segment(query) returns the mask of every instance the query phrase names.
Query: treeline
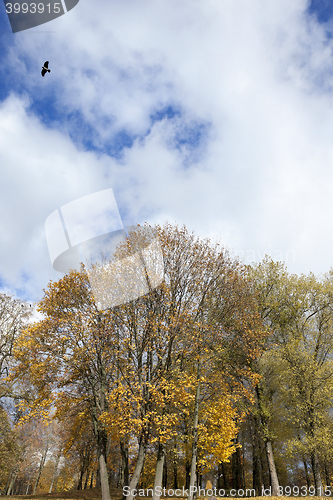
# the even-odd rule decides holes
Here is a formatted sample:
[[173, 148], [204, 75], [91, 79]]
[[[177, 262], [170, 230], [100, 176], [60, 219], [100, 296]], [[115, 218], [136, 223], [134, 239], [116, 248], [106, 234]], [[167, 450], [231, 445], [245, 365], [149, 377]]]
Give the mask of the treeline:
[[[103, 311], [98, 309], [85, 269], [70, 272], [57, 282], [51, 282], [38, 306], [43, 319], [28, 323], [30, 311], [21, 303], [5, 295], [0, 296], [0, 487], [3, 495], [101, 487], [103, 500], [110, 500], [110, 488], [129, 486], [130, 490], [159, 486], [174, 489], [199, 485], [203, 488], [209, 480], [216, 488], [254, 488], [259, 496], [263, 485], [277, 495], [281, 486], [315, 487], [317, 495], [329, 490], [333, 471], [332, 423], [333, 369], [333, 271], [322, 277], [289, 275], [283, 263], [276, 263], [267, 257], [260, 264], [245, 266], [220, 246], [198, 238], [184, 227], [167, 225], [156, 228], [162, 248], [164, 264], [164, 281], [158, 288], [151, 288], [147, 273], [149, 293], [131, 302]], [[144, 228], [139, 227], [128, 236], [137, 242], [145, 239]], [[129, 257], [132, 247], [127, 244], [117, 250], [115, 258]]]

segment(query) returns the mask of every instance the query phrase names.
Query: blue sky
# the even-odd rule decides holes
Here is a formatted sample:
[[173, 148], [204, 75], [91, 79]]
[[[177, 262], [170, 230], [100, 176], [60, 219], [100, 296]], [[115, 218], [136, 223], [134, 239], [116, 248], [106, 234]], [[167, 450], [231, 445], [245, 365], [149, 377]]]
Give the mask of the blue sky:
[[329, 21], [333, 16], [333, 9], [332, 2], [329, 0], [311, 0], [309, 4], [308, 9], [309, 13], [314, 14], [315, 14], [317, 18], [320, 23], [325, 23]]
[[[0, 166], [0, 286], [28, 300], [38, 300], [50, 279], [58, 279], [61, 275], [52, 269], [46, 244], [44, 224], [49, 214], [64, 204], [102, 189], [113, 188], [124, 225], [147, 222], [185, 224], [199, 235], [218, 240], [249, 262], [260, 259], [267, 253], [276, 259], [285, 261], [290, 272], [323, 274], [333, 266], [333, 9], [329, 0], [278, 0], [158, 0], [80, 0], [79, 4], [67, 14], [45, 25], [15, 34], [11, 33], [4, 6], [0, 4]], [[50, 60], [51, 73], [42, 78], [40, 72], [44, 60]]]

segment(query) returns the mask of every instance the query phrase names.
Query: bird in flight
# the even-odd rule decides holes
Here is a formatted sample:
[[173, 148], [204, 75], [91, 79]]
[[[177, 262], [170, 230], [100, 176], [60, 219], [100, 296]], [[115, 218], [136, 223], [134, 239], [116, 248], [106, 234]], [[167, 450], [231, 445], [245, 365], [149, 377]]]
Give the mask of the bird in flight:
[[44, 77], [47, 71], [48, 72], [50, 73], [51, 71], [52, 70], [48, 69], [49, 61], [46, 61], [44, 64], [43, 69], [42, 67], [41, 75]]

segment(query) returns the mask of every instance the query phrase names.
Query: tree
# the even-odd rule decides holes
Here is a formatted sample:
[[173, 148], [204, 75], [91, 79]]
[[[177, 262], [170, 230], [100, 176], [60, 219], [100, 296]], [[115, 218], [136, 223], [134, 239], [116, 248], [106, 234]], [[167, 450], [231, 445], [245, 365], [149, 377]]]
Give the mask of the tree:
[[[15, 397], [15, 390], [8, 381], [8, 376], [13, 360], [13, 346], [17, 337], [22, 329], [26, 324], [31, 314], [30, 307], [22, 301], [15, 299], [10, 295], [0, 293], [0, 400], [6, 397]], [[12, 490], [17, 474], [17, 461], [19, 460], [20, 448], [16, 441], [17, 438], [16, 433], [11, 430], [11, 422], [6, 411], [4, 404], [0, 405], [0, 485], [4, 486], [5, 476], [8, 476], [7, 485], [5, 489], [7, 493]]]
[[42, 320], [32, 324], [21, 334], [15, 345], [15, 355], [17, 363], [12, 376], [13, 380], [28, 378], [36, 389], [37, 395], [33, 400], [23, 403], [22, 407], [26, 414], [24, 418], [31, 418], [36, 415], [46, 418], [51, 407], [55, 405], [59, 414], [68, 412], [72, 406], [82, 407], [91, 420], [97, 445], [103, 500], [110, 500], [106, 461], [107, 436], [104, 424], [99, 419], [107, 407], [106, 393], [113, 364], [114, 353], [112, 348], [113, 322], [108, 312], [102, 313], [96, 307], [85, 271], [73, 271], [57, 282], [51, 282], [43, 298], [39, 304], [38, 309], [44, 316]]
[[[268, 352], [282, 341], [280, 334], [283, 329], [288, 328], [299, 310], [299, 305], [293, 294], [296, 276], [289, 277], [282, 263], [274, 262], [266, 256], [263, 262], [248, 268], [249, 276], [253, 281], [254, 291], [257, 292], [258, 304], [260, 315], [264, 323], [268, 328], [269, 335], [267, 336], [264, 351]], [[277, 389], [273, 378], [264, 356], [253, 360], [253, 370], [261, 375], [260, 381], [255, 392], [256, 400], [251, 419], [253, 450], [253, 487], [256, 491], [260, 488], [261, 472], [259, 441], [262, 437], [264, 441], [273, 495], [278, 495], [279, 489], [279, 482], [276, 470], [272, 443], [275, 435], [271, 430], [271, 418], [274, 411], [272, 402], [273, 394]]]
[[282, 263], [275, 263], [266, 258], [262, 264], [256, 266], [254, 275], [259, 292], [261, 312], [270, 329], [270, 344], [260, 365], [265, 371], [274, 369], [272, 376], [263, 378], [258, 389], [258, 402], [264, 437], [268, 444], [271, 440], [271, 432], [269, 428], [272, 411], [272, 402], [279, 404], [284, 416], [294, 430], [294, 438], [289, 439], [289, 449], [300, 453], [300, 457], [309, 454], [311, 461], [317, 495], [323, 493], [319, 459], [319, 454], [328, 451], [327, 431], [330, 420], [329, 413], [333, 395], [333, 367], [331, 359], [333, 351], [333, 341], [331, 336], [333, 316], [333, 272], [331, 271], [319, 280], [312, 274], [304, 276], [289, 275]]
[[19, 448], [17, 442], [17, 437], [15, 431], [12, 430], [8, 416], [6, 411], [0, 405], [0, 486], [4, 487], [6, 479], [8, 478], [11, 472], [17, 464], [19, 456]]
[[12, 395], [12, 390], [9, 385], [8, 387], [7, 378], [13, 353], [13, 346], [15, 341], [23, 327], [26, 325], [28, 320], [31, 315], [31, 309], [27, 304], [19, 300], [15, 299], [11, 296], [7, 294], [0, 294], [0, 398], [7, 397]]
[[[250, 288], [245, 279], [246, 270], [238, 262], [234, 262], [220, 245], [212, 245], [209, 240], [202, 240], [189, 233], [186, 229], [167, 225], [157, 230], [162, 249], [164, 265], [164, 282], [139, 300], [124, 304], [113, 310], [118, 338], [117, 351], [117, 365], [119, 369], [119, 390], [124, 391], [131, 410], [136, 409], [135, 417], [131, 420], [137, 423], [138, 457], [130, 485], [130, 491], [136, 488], [143, 467], [147, 446], [158, 417], [169, 414], [168, 406], [159, 403], [157, 412], [155, 396], [158, 392], [163, 401], [164, 381], [169, 384], [176, 379], [188, 375], [197, 380], [192, 396], [195, 400], [192, 452], [192, 469], [191, 482], [195, 480], [197, 448], [196, 432], [200, 393], [200, 376], [188, 370], [204, 343], [210, 343], [211, 362], [216, 369], [227, 368], [228, 376], [236, 386], [235, 367], [239, 376], [253, 377], [246, 364], [257, 350], [263, 332], [260, 326], [259, 316], [250, 297]], [[172, 442], [173, 433], [161, 428], [164, 438], [159, 440], [156, 471], [154, 485], [160, 487], [165, 453], [165, 440]], [[140, 239], [140, 229], [129, 238]], [[239, 360], [234, 359], [232, 354], [237, 346]], [[200, 372], [200, 358], [198, 364]]]
[[[256, 377], [250, 369], [250, 360], [257, 356], [264, 334], [243, 266], [233, 260], [222, 247], [196, 237], [184, 228], [167, 225], [156, 229], [163, 255], [164, 279], [162, 283], [155, 278], [160, 272], [160, 260], [155, 259], [156, 246], [152, 245], [149, 232], [139, 226], [131, 232], [127, 242], [119, 246], [114, 256], [117, 269], [121, 271], [123, 302], [104, 310], [101, 305], [107, 306], [108, 285], [113, 294], [114, 261], [100, 268], [70, 272], [56, 283], [50, 283], [38, 307], [44, 318], [26, 328], [15, 344], [15, 358], [17, 365], [12, 375], [12, 380], [28, 380], [33, 389], [31, 399], [22, 403], [23, 420], [39, 416], [47, 419], [51, 408], [56, 407], [55, 417], [60, 420], [75, 410], [78, 422], [90, 420], [94, 432], [98, 454], [103, 500], [109, 500], [109, 488], [107, 472], [107, 455], [108, 441], [113, 431], [118, 441], [125, 442], [135, 435], [138, 445], [137, 461], [130, 482], [130, 490], [136, 488], [142, 472], [148, 444], [156, 444], [158, 456], [155, 477], [155, 485], [161, 485], [167, 443], [173, 442], [182, 420], [200, 414], [201, 392], [205, 399], [214, 390], [222, 391], [227, 387], [233, 392], [232, 401], [251, 395], [251, 386]], [[199, 439], [191, 440], [193, 469], [191, 480], [195, 478]], [[213, 389], [205, 378], [208, 373], [223, 373]], [[223, 456], [223, 446], [230, 450], [228, 441], [219, 440], [218, 457]], [[213, 428], [212, 414], [207, 407], [207, 424]], [[216, 401], [212, 397], [212, 407], [221, 405], [223, 399]], [[141, 269], [132, 263], [140, 256]], [[193, 436], [201, 423], [192, 427]], [[94, 296], [99, 296], [101, 300], [96, 304]], [[143, 295], [137, 293], [142, 284]], [[90, 280], [93, 276], [93, 291]]]

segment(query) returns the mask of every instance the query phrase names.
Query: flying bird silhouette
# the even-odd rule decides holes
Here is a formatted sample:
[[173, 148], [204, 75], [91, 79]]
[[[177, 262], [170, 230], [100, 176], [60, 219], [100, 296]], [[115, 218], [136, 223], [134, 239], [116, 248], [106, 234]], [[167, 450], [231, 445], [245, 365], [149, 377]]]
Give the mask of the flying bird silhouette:
[[47, 71], [48, 72], [50, 73], [51, 71], [52, 70], [48, 69], [49, 61], [46, 61], [44, 64], [43, 69], [42, 67], [41, 75], [44, 77]]

